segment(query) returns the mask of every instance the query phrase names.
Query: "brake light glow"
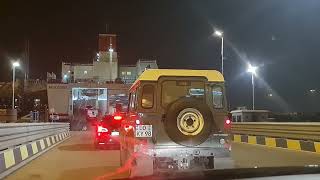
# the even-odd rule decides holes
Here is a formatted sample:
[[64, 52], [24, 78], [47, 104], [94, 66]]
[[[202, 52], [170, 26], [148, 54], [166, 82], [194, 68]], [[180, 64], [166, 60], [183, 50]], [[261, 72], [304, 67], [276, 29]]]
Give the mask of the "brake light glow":
[[228, 115], [228, 116], [225, 117], [224, 128], [227, 132], [228, 131], [231, 130], [231, 126], [232, 120], [231, 122], [232, 116], [230, 112]]
[[133, 129], [133, 126], [129, 125], [126, 125], [124, 128], [127, 133], [129, 130]]
[[114, 120], [121, 120], [122, 118], [123, 117], [119, 115], [115, 115], [117, 116], [114, 116]]
[[108, 132], [108, 129], [104, 127], [100, 126], [98, 126], [98, 128], [97, 132]]

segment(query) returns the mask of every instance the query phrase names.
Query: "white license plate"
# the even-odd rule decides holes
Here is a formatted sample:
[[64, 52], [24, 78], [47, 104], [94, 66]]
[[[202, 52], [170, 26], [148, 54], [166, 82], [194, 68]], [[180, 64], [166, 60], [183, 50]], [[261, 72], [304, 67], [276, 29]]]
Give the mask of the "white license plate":
[[136, 137], [152, 137], [152, 125], [136, 125], [135, 134]]
[[111, 135], [114, 136], [119, 136], [119, 132], [113, 131], [115, 132], [111, 132]]

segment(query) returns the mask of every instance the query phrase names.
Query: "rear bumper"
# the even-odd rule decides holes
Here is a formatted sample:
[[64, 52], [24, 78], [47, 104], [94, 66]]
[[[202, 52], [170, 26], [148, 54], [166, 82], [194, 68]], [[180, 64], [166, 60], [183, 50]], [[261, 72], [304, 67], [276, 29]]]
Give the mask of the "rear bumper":
[[141, 148], [142, 149], [137, 149], [135, 157], [135, 161], [138, 165], [142, 163], [141, 161], [145, 161], [147, 160], [153, 162], [153, 168], [154, 172], [159, 172], [192, 171], [199, 171], [219, 168], [219, 164], [217, 167], [217, 163], [224, 159], [230, 158], [230, 153], [227, 149], [221, 148], [199, 147], [192, 148], [186, 147], [183, 148], [179, 147], [166, 147], [168, 148], [160, 147], [162, 148], [157, 147], [151, 149], [150, 147], [145, 149]]
[[231, 158], [229, 146], [227, 139], [227, 135], [221, 136], [220, 134], [215, 136], [210, 137], [206, 142], [200, 145], [192, 147], [187, 147], [172, 143], [152, 145], [148, 143], [144, 144], [139, 144], [135, 145], [134, 151], [137, 155], [137, 159], [139, 159], [139, 154], [145, 157], [149, 157], [153, 161], [154, 171], [168, 171], [187, 170], [194, 171], [208, 169], [215, 169], [216, 167], [215, 162], [221, 159]]
[[177, 144], [171, 141], [172, 142], [158, 142], [157, 144], [153, 144], [149, 141], [150, 143], [146, 145], [147, 144], [139, 144], [135, 145], [135, 152], [143, 152], [146, 154], [156, 157], [174, 157], [183, 155], [198, 156], [213, 156], [218, 158], [219, 157], [230, 157], [230, 149], [231, 151], [230, 144], [228, 138], [228, 134], [212, 134], [206, 141], [199, 145], [191, 147], [188, 147]]
[[224, 148], [200, 147], [165, 147], [161, 146], [160, 148], [158, 145], [158, 147], [151, 149], [151, 152], [154, 157], [173, 157], [189, 156], [198, 157], [202, 156], [206, 157], [213, 156], [216, 158], [221, 158], [230, 157], [230, 152], [228, 149]]
[[116, 145], [121, 143], [119, 141], [119, 136], [112, 136], [109, 134], [102, 134], [99, 136], [97, 135], [95, 139], [95, 143], [101, 145], [116, 144]]

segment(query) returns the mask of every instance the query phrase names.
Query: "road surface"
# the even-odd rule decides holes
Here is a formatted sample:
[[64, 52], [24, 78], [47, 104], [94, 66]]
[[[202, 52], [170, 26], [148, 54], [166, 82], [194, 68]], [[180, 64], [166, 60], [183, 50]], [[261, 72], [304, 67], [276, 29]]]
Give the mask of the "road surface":
[[76, 180], [101, 179], [123, 178], [128, 176], [126, 172], [120, 173], [117, 172], [120, 166], [119, 155], [119, 150], [96, 150], [93, 145], [91, 132], [72, 132], [72, 137], [47, 152], [20, 169], [6, 178], [8, 180], [63, 180], [78, 179]]
[[[93, 145], [93, 134], [89, 131], [75, 131], [71, 133], [71, 137], [65, 141], [29, 163], [6, 178], [8, 180], [66, 180], [75, 179], [79, 180], [98, 179], [115, 179], [128, 177], [128, 171], [125, 169], [120, 167], [120, 157], [119, 150], [116, 149], [112, 150], [96, 150]], [[220, 169], [229, 168], [233, 168], [231, 159], [223, 159], [215, 162], [215, 166]]]

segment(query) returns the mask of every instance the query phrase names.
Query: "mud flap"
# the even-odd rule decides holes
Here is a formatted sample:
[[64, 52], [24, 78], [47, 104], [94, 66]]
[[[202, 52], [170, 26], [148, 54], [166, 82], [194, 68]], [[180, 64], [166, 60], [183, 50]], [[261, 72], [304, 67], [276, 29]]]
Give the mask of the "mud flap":
[[151, 156], [144, 154], [140, 154], [139, 152], [136, 157], [132, 163], [131, 174], [130, 172], [130, 177], [135, 177], [148, 176], [153, 175], [153, 159]]

